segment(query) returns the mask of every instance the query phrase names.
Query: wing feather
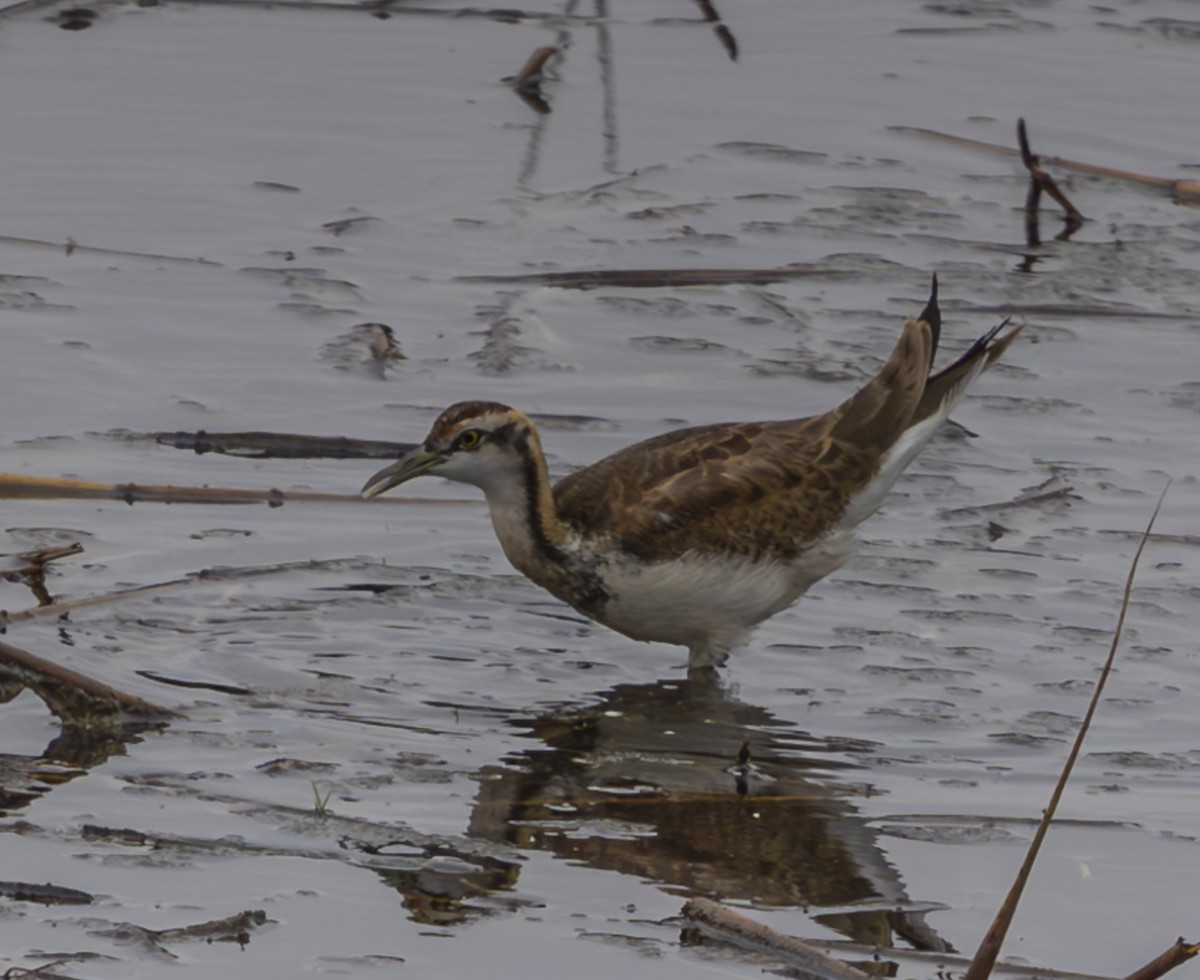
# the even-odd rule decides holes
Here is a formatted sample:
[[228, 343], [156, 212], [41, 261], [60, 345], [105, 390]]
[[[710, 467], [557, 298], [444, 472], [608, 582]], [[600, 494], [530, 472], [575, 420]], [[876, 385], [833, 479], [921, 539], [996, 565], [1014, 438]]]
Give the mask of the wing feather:
[[632, 446], [562, 481], [553, 489], [560, 516], [580, 535], [607, 537], [627, 552], [650, 561], [676, 557], [691, 552], [789, 560], [835, 525], [855, 488], [870, 477], [871, 455], [829, 436], [831, 414], [802, 420], [720, 425], [682, 431]]
[[[920, 318], [909, 317], [887, 362], [875, 376], [838, 407], [822, 415], [785, 421], [718, 424], [679, 430], [630, 446], [560, 481], [552, 490], [560, 517], [580, 536], [606, 540], [627, 553], [652, 561], [679, 557], [689, 552], [791, 561], [851, 516], [854, 524], [874, 508], [898, 473], [925, 442], [969, 384], [1004, 352], [1019, 330], [996, 339], [1000, 328], [986, 335], [946, 369], [929, 376], [940, 330], [935, 284], [929, 306]], [[881, 464], [892, 460], [881, 483]]]

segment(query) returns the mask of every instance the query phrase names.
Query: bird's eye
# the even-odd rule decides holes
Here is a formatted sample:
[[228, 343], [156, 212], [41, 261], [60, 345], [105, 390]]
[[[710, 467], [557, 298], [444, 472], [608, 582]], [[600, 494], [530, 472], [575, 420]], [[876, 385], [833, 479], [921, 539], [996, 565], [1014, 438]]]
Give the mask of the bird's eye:
[[461, 434], [456, 441], [459, 448], [469, 449], [473, 448], [479, 444], [481, 438], [480, 431], [473, 429], [468, 429]]

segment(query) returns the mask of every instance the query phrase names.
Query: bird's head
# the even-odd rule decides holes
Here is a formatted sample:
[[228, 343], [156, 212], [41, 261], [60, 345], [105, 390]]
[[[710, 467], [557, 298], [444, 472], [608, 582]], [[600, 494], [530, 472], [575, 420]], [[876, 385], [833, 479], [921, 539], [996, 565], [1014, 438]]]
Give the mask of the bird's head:
[[361, 491], [364, 498], [374, 497], [416, 477], [431, 474], [481, 487], [485, 492], [501, 484], [508, 484], [523, 477], [533, 459], [540, 456], [536, 432], [531, 421], [521, 412], [499, 403], [473, 401], [454, 404], [440, 414], [422, 445], [371, 477]]

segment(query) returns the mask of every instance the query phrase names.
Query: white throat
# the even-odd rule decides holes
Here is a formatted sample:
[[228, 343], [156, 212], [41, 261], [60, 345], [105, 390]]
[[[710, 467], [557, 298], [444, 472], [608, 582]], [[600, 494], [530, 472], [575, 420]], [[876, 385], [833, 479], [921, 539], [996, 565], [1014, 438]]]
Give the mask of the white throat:
[[501, 472], [492, 474], [479, 484], [485, 495], [495, 533], [506, 556], [517, 569], [532, 577], [531, 570], [537, 566], [538, 552], [534, 518], [524, 480], [514, 472]]

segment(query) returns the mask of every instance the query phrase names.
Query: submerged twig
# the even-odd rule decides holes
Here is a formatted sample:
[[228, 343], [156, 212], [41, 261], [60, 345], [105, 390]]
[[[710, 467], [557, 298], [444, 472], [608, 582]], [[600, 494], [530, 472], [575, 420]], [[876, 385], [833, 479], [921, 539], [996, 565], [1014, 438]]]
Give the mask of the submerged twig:
[[424, 16], [445, 19], [486, 19], [508, 24], [556, 24], [564, 22], [586, 25], [594, 24], [598, 18], [585, 15], [578, 15], [567, 12], [511, 8], [492, 8], [471, 6], [455, 7], [421, 7], [409, 3], [401, 4], [391, 0], [366, 0], [360, 3], [346, 3], [335, 0], [191, 0], [198, 5], [209, 5], [253, 9], [284, 9], [312, 11], [329, 11], [353, 14], [365, 13], [383, 19], [396, 15]]
[[143, 596], [199, 582], [225, 582], [264, 576], [287, 571], [322, 569], [342, 563], [343, 559], [318, 559], [267, 565], [205, 568], [176, 578], [101, 594], [63, 601], [49, 605], [12, 612], [0, 610], [0, 631], [20, 622], [64, 615], [72, 611]]
[[775, 956], [809, 976], [826, 980], [870, 980], [871, 975], [832, 957], [805, 941], [781, 932], [705, 898], [692, 898], [685, 905], [682, 912], [689, 923], [711, 938]]
[[184, 927], [161, 930], [154, 930], [130, 922], [116, 923], [110, 927], [91, 930], [93, 935], [112, 937], [127, 943], [138, 943], [145, 951], [165, 961], [173, 961], [179, 958], [165, 947], [166, 943], [187, 940], [201, 940], [209, 942], [235, 942], [244, 948], [250, 941], [250, 932], [268, 922], [266, 914], [263, 910], [248, 910], [226, 918]]
[[712, 0], [695, 0], [705, 22], [712, 24], [715, 35], [731, 61], [737, 61], [739, 52], [737, 41], [716, 10]]
[[189, 689], [208, 690], [231, 695], [244, 696], [254, 694], [253, 690], [244, 686], [216, 682], [169, 677], [161, 672], [145, 669], [135, 671], [138, 675], [150, 680], [167, 685]]
[[79, 980], [75, 977], [56, 972], [48, 972], [52, 967], [59, 966], [75, 961], [78, 957], [67, 954], [47, 962], [36, 968], [26, 969], [19, 967], [10, 967], [0, 976], [0, 980]]
[[1108, 654], [1097, 680], [1093, 694], [1049, 802], [1036, 829], [1025, 858], [1012, 886], [981, 943], [962, 980], [986, 980], [990, 975], [1026, 884], [1079, 754], [1112, 669], [1129, 605], [1138, 564], [1164, 500], [1168, 488], [1164, 487], [1136, 549], [1129, 568], [1119, 612]]
[[302, 459], [397, 459], [415, 449], [417, 444], [341, 437], [327, 437], [298, 434], [263, 432], [246, 432], [212, 433], [200, 430], [195, 432], [156, 432], [149, 435], [160, 445], [192, 451], [197, 454], [214, 453], [254, 459], [279, 458]]
[[63, 616], [75, 610], [145, 595], [192, 583], [204, 577], [204, 572], [188, 574], [183, 577], [98, 595], [84, 597], [12, 612], [0, 609], [0, 631], [6, 630], [9, 626], [36, 619]]
[[767, 284], [785, 280], [808, 278], [839, 278], [851, 275], [845, 271], [811, 266], [788, 266], [768, 269], [655, 269], [587, 270], [509, 275], [480, 275], [455, 277], [462, 282], [518, 284], [533, 284], [572, 289], [590, 289], [604, 286], [613, 287], [648, 288], [737, 284]]
[[322, 224], [321, 228], [337, 237], [352, 231], [358, 231], [371, 224], [381, 220], [373, 216], [367, 215], [357, 215], [328, 222]]
[[188, 939], [201, 939], [209, 942], [218, 941], [227, 941], [236, 942], [244, 946], [248, 941], [248, 933], [268, 921], [266, 913], [261, 910], [247, 910], [224, 918], [191, 925], [160, 930], [150, 930], [151, 934], [162, 941], [174, 941]]
[[48, 906], [55, 905], [86, 905], [95, 902], [95, 895], [77, 889], [55, 885], [49, 882], [40, 884], [20, 881], [0, 881], [0, 897], [16, 901], [36, 903]]
[[[1192, 546], [1200, 545], [1200, 535], [1190, 534], [1155, 533], [1150, 535], [1151, 541]], [[1126, 530], [1102, 529], [1098, 533], [1103, 536], [1120, 538], [1130, 540], [1140, 537], [1140, 533]]]
[[1026, 506], [1033, 506], [1052, 501], [1081, 499], [1074, 491], [1074, 486], [1068, 485], [1049, 487], [1044, 483], [1038, 486], [1028, 489], [1010, 500], [978, 505], [963, 506], [941, 510], [938, 516], [943, 517], [989, 513], [1003, 511]]

